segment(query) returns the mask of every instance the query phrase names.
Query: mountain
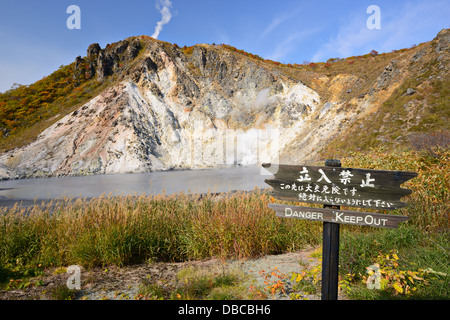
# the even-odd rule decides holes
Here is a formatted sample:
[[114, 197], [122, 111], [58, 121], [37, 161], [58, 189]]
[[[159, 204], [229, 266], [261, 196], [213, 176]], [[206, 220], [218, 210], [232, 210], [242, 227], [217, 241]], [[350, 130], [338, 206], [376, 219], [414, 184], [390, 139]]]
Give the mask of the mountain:
[[330, 59], [326, 62], [285, 65], [224, 45], [200, 44], [184, 48], [146, 36], [131, 37], [102, 48], [97, 44], [89, 45], [86, 57], [79, 57], [70, 66], [62, 66], [51, 75], [29, 86], [18, 86], [0, 95], [0, 179], [139, 172], [173, 169], [211, 167], [227, 164], [255, 164], [267, 161], [287, 163], [322, 163], [325, 157], [336, 157], [352, 150], [366, 150], [372, 146], [383, 145], [392, 149], [409, 146], [420, 137], [448, 137], [449, 127], [449, 61], [450, 29], [443, 29], [433, 40], [410, 48], [379, 54], [375, 50], [366, 55], [344, 59]]

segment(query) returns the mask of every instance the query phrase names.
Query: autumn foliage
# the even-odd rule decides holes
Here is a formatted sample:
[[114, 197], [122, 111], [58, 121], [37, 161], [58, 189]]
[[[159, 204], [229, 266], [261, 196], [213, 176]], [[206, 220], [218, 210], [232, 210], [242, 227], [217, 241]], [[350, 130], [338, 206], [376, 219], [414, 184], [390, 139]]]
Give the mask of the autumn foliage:
[[0, 94], [0, 138], [5, 138], [9, 136], [13, 136], [23, 129], [28, 128], [39, 122], [50, 118], [92, 96], [93, 90], [97, 85], [96, 81], [91, 80], [87, 71], [89, 66], [87, 61], [83, 61], [75, 71], [75, 62], [66, 66], [61, 66], [58, 70], [38, 81], [30, 85], [24, 85], [14, 84], [10, 90]]

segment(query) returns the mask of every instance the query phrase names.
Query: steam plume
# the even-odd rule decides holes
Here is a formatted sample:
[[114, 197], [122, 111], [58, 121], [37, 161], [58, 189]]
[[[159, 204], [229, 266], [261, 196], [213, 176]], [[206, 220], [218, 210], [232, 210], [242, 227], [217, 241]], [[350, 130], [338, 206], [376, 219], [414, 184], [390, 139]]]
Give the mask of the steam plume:
[[154, 33], [152, 36], [153, 38], [157, 39], [159, 35], [163, 28], [163, 25], [167, 24], [171, 19], [172, 15], [170, 11], [172, 4], [170, 0], [157, 0], [156, 4], [156, 8], [161, 12], [162, 18], [161, 20], [157, 22]]

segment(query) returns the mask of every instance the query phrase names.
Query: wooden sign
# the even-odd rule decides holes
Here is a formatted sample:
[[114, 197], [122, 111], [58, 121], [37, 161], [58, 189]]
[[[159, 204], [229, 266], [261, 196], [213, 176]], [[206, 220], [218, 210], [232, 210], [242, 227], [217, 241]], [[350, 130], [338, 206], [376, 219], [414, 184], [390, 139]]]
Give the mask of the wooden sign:
[[[273, 187], [272, 195], [277, 199], [337, 206], [359, 207], [386, 210], [392, 210], [400, 208], [406, 205], [399, 199], [411, 193], [410, 189], [399, 188], [402, 183], [417, 176], [416, 172], [345, 168], [341, 167], [290, 165], [274, 165], [274, 179], [268, 179], [264, 181]], [[262, 164], [271, 173], [271, 164]]]
[[275, 210], [278, 217], [288, 218], [292, 218], [325, 222], [330, 222], [344, 224], [367, 226], [386, 228], [397, 228], [399, 223], [408, 220], [408, 217], [404, 216], [375, 213], [370, 213], [324, 208], [315, 208], [277, 204], [270, 204], [268, 205], [271, 209]]
[[290, 205], [269, 204], [270, 208], [276, 211], [276, 215], [280, 217], [319, 221], [323, 222], [322, 275], [322, 300], [337, 300], [338, 294], [339, 236], [339, 224], [345, 224], [389, 228], [397, 228], [400, 222], [408, 220], [408, 217], [403, 216], [342, 210], [340, 206], [368, 208], [374, 209], [391, 210], [404, 207], [406, 203], [400, 202], [401, 198], [412, 193], [409, 189], [400, 188], [401, 184], [417, 176], [415, 172], [364, 169], [342, 168], [339, 160], [330, 159], [326, 161], [326, 167], [315, 166], [266, 164], [261, 165], [274, 175], [274, 179], [268, 179], [264, 181], [273, 187], [272, 195], [277, 199], [301, 202], [323, 204], [325, 208], [314, 208]]

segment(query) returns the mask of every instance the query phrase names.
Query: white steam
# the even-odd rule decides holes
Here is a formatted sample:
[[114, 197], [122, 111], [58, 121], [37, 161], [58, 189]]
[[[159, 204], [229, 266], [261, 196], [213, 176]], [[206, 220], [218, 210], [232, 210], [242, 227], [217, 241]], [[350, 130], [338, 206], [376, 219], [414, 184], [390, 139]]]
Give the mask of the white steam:
[[152, 36], [153, 38], [157, 39], [159, 35], [163, 28], [163, 25], [167, 24], [171, 19], [172, 15], [170, 11], [172, 4], [170, 0], [157, 0], [156, 4], [156, 8], [161, 12], [162, 18], [161, 20], [157, 22], [154, 33]]

